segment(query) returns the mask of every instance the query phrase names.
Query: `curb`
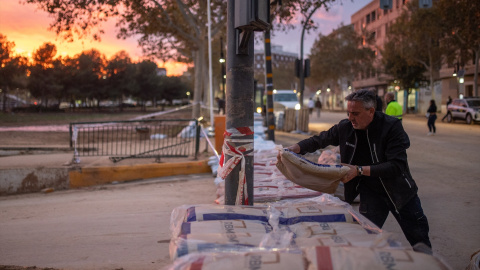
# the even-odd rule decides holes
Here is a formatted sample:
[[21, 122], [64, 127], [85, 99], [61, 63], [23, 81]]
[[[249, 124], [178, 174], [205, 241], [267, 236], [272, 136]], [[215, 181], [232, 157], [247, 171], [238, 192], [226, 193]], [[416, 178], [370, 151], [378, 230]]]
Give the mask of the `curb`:
[[9, 195], [42, 192], [47, 189], [50, 190], [63, 190], [86, 187], [117, 182], [123, 182], [146, 179], [178, 175], [185, 175], [205, 173], [211, 173], [211, 169], [206, 160], [172, 163], [133, 165], [102, 167], [74, 167], [70, 168], [62, 167], [47, 168], [42, 166], [35, 168], [10, 168], [0, 169], [0, 195]]
[[211, 172], [211, 168], [207, 163], [207, 159], [202, 161], [157, 164], [151, 164], [127, 166], [105, 167], [100, 167], [74, 168], [69, 173], [69, 188], [77, 188], [110, 183], [115, 182], [121, 182], [160, 177], [179, 175], [184, 175]]

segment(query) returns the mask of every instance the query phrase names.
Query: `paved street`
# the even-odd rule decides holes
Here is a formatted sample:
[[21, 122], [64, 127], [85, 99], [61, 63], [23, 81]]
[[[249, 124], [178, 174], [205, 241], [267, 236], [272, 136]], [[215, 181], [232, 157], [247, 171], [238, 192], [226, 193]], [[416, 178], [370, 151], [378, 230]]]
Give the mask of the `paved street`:
[[[76, 269], [158, 269], [168, 264], [169, 219], [172, 208], [184, 204], [212, 203], [215, 198], [215, 188], [212, 177], [208, 174], [162, 178], [130, 183], [56, 192], [44, 194], [31, 194], [0, 197], [0, 265], [14, 265]], [[407, 151], [412, 174], [419, 187], [419, 193], [426, 214], [430, 223], [430, 235], [435, 253], [439, 254], [455, 269], [465, 269], [471, 254], [480, 248], [480, 200], [478, 195], [480, 190], [480, 168], [477, 163], [480, 158], [480, 125], [466, 125], [461, 122], [450, 124], [437, 121], [437, 136], [426, 136], [428, 131], [425, 117], [408, 116], [404, 120], [404, 126], [411, 139], [411, 148]], [[323, 112], [319, 120], [313, 115], [310, 128], [319, 131], [329, 128], [332, 124], [345, 117], [345, 113], [333, 113]], [[304, 135], [276, 132], [276, 141], [286, 146], [305, 137]], [[384, 229], [393, 232], [400, 232], [400, 228], [390, 216]]]

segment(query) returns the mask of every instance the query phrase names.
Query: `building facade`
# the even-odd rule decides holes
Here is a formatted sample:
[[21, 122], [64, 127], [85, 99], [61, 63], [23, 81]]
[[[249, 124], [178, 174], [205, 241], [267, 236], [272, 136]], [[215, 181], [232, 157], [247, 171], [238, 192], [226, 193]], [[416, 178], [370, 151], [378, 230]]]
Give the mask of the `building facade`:
[[438, 109], [445, 113], [446, 111], [446, 102], [449, 96], [453, 98], [474, 96], [474, 78], [475, 70], [474, 59], [462, 64], [458, 63], [453, 65], [443, 64], [434, 83], [434, 93], [431, 91], [429, 86], [422, 86], [413, 90], [408, 95], [408, 91], [389, 84], [394, 78], [381, 73], [380, 69], [382, 57], [380, 51], [386, 42], [389, 28], [402, 13], [408, 0], [393, 0], [393, 6], [391, 10], [384, 10], [380, 8], [380, 0], [373, 0], [368, 4], [351, 16], [351, 22], [354, 26], [355, 31], [360, 34], [369, 33], [373, 36], [374, 40], [372, 47], [376, 55], [376, 69], [370, 71], [363, 74], [359, 74], [356, 79], [352, 82], [353, 89], [361, 89], [365, 88], [374, 90], [382, 98], [386, 92], [391, 91], [395, 92], [397, 101], [403, 106], [405, 112], [425, 113], [429, 105], [431, 99], [435, 99]]

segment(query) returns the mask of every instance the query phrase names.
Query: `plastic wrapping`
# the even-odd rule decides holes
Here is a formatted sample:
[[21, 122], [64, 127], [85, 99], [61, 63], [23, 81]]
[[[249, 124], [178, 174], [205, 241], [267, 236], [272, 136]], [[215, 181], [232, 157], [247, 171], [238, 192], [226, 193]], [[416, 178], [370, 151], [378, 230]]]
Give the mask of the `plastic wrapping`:
[[383, 270], [387, 269], [408, 270], [445, 270], [450, 268], [435, 257], [430, 255], [409, 250], [371, 248], [357, 247], [340, 247], [319, 246], [308, 248], [269, 249], [247, 248], [241, 251], [211, 252], [193, 253], [179, 258], [172, 264], [163, 270], [189, 270], [193, 269], [202, 270], [218, 269], [241, 270], [253, 269], [264, 270], [323, 270], [327, 269], [332, 270]]
[[209, 270], [228, 269], [230, 270], [239, 269], [252, 270], [250, 269], [263, 270], [288, 270], [297, 269], [299, 270], [306, 269], [306, 266], [303, 254], [297, 250], [264, 251], [260, 249], [251, 249], [244, 252], [229, 252], [201, 253], [193, 253], [182, 257], [178, 259], [171, 265], [163, 269], [166, 270], [189, 270], [196, 269]]
[[304, 255], [308, 262], [308, 270], [328, 269], [371, 270], [399, 269], [412, 270], [444, 270], [450, 268], [433, 256], [409, 250], [391, 249], [382, 249], [351, 247], [328, 247], [323, 247], [304, 248]]
[[170, 245], [170, 254], [173, 259], [193, 252], [204, 251], [215, 252], [223, 250], [238, 251], [256, 247], [273, 248], [301, 247], [322, 245], [378, 247], [399, 248], [400, 246], [395, 239], [386, 234], [381, 234], [382, 230], [377, 227], [354, 210], [351, 206], [328, 194], [324, 194], [318, 197], [288, 200], [253, 206], [197, 205], [176, 207], [172, 213], [171, 223], [172, 239]]

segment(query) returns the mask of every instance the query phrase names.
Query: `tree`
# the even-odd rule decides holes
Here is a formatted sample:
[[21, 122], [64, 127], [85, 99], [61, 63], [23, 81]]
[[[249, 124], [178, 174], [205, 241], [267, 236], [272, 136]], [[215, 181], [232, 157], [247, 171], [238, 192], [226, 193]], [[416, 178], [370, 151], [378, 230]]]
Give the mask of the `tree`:
[[424, 67], [428, 75], [429, 83], [433, 98], [435, 98], [434, 81], [438, 76], [438, 71], [441, 66], [445, 53], [445, 48], [441, 46], [440, 41], [444, 35], [444, 23], [439, 15], [438, 6], [434, 4], [432, 8], [419, 8], [418, 4], [418, 0], [415, 0], [407, 3], [407, 9], [399, 16], [394, 24], [389, 28], [388, 43], [394, 44], [395, 50], [387, 50], [382, 52], [383, 57], [388, 59], [395, 58], [395, 55], [389, 57], [388, 52], [396, 54], [401, 51], [401, 55], [409, 66], [416, 66], [419, 64]]
[[[97, 40], [103, 32], [98, 26], [112, 16], [119, 19], [118, 25], [122, 27], [118, 36], [124, 38], [134, 35], [140, 35], [139, 43], [143, 48], [145, 53], [162, 60], [171, 59], [178, 61], [193, 62], [195, 67], [195, 95], [193, 116], [198, 117], [200, 113], [200, 102], [205, 84], [203, 78], [207, 78], [205, 59], [207, 44], [207, 1], [157, 0], [108, 0], [88, 1], [48, 0], [27, 0], [26, 3], [36, 3], [42, 9], [55, 16], [55, 20], [50, 27], [68, 40], [73, 40], [75, 35], [82, 36], [92, 35]], [[226, 14], [226, 1], [213, 0], [211, 5], [212, 37], [225, 28]]]
[[92, 50], [85, 51], [75, 57], [71, 63], [75, 67], [72, 81], [79, 90], [80, 97], [86, 101], [101, 100], [109, 96], [104, 90], [103, 77], [106, 63], [105, 56], [95, 49], [90, 49]]
[[160, 81], [160, 77], [158, 74], [158, 69], [157, 64], [153, 62], [148, 60], [144, 60], [136, 65], [135, 79], [137, 86], [136, 91], [132, 94], [141, 101], [143, 105], [143, 109], [145, 109], [145, 101], [153, 98], [156, 92], [159, 87]]
[[446, 28], [445, 35], [443, 42], [452, 47], [456, 52], [459, 55], [461, 63], [465, 63], [474, 58], [475, 71], [474, 69], [474, 95], [478, 97], [478, 82], [480, 51], [480, 31], [479, 27], [480, 23], [480, 1], [458, 0], [441, 0], [434, 3], [438, 6], [441, 20], [443, 21]]
[[107, 64], [106, 69], [106, 91], [108, 94], [108, 98], [112, 98], [120, 101], [123, 96], [128, 96], [135, 92], [137, 85], [135, 80], [136, 66], [131, 60], [128, 54], [124, 51], [120, 51], [111, 57]]
[[7, 111], [7, 96], [9, 89], [17, 86], [21, 84], [20, 80], [26, 73], [27, 61], [26, 57], [16, 56], [12, 53], [16, 43], [8, 41], [6, 36], [0, 34], [0, 87], [3, 98], [2, 111], [5, 112]]
[[[163, 0], [108, 0], [86, 1], [52, 0], [26, 0], [26, 3], [32, 3], [37, 4], [39, 8], [53, 15], [55, 19], [51, 25], [51, 29], [68, 40], [73, 40], [76, 35], [80, 37], [91, 36], [95, 39], [99, 39], [103, 31], [100, 27], [101, 23], [113, 17], [119, 19], [118, 24], [120, 28], [119, 37], [140, 36], [139, 43], [146, 54], [162, 60], [170, 59], [193, 63], [195, 67], [194, 84], [194, 104], [193, 117], [198, 117], [200, 113], [200, 102], [207, 84], [203, 78], [207, 78], [206, 58], [207, 38], [207, 1]], [[273, 17], [277, 17], [279, 29], [291, 28], [299, 8], [301, 12], [306, 12], [310, 7], [321, 6], [335, 1], [333, 0], [324, 0], [320, 1], [308, 0], [284, 0], [280, 8], [272, 8]], [[227, 1], [221, 0], [211, 0], [212, 19], [211, 30], [214, 39], [218, 33], [225, 32]], [[308, 21], [307, 25], [309, 29], [314, 26], [313, 21]]]
[[40, 99], [42, 107], [48, 107], [49, 100], [55, 97], [62, 88], [59, 84], [55, 77], [54, 66], [54, 58], [57, 52], [56, 46], [54, 44], [47, 42], [40, 46], [41, 47], [32, 54], [33, 64], [30, 68], [30, 73], [28, 85], [31, 95]]
[[368, 47], [362, 45], [363, 39], [354, 31], [353, 26], [345, 26], [341, 25], [330, 34], [326, 36], [321, 35], [316, 40], [312, 48], [310, 57], [311, 63], [311, 75], [310, 82], [320, 85], [329, 84], [336, 85], [340, 78], [344, 78], [349, 81], [353, 81], [354, 77], [359, 73], [365, 72], [372, 69], [374, 57], [373, 51]]
[[159, 88], [160, 86], [161, 97], [165, 99], [170, 102], [174, 99], [179, 99], [187, 97], [186, 92], [187, 92], [189, 88], [187, 83], [180, 77], [176, 76], [171, 76], [173, 77], [161, 77], [160, 83]]
[[410, 94], [411, 89], [418, 87], [419, 82], [427, 80], [425, 77], [426, 67], [418, 63], [409, 63], [407, 59], [403, 55], [401, 50], [396, 48], [396, 43], [391, 41], [392, 42], [387, 42], [384, 46], [382, 62], [383, 62], [385, 74], [391, 75], [397, 83], [402, 89], [406, 89]]

